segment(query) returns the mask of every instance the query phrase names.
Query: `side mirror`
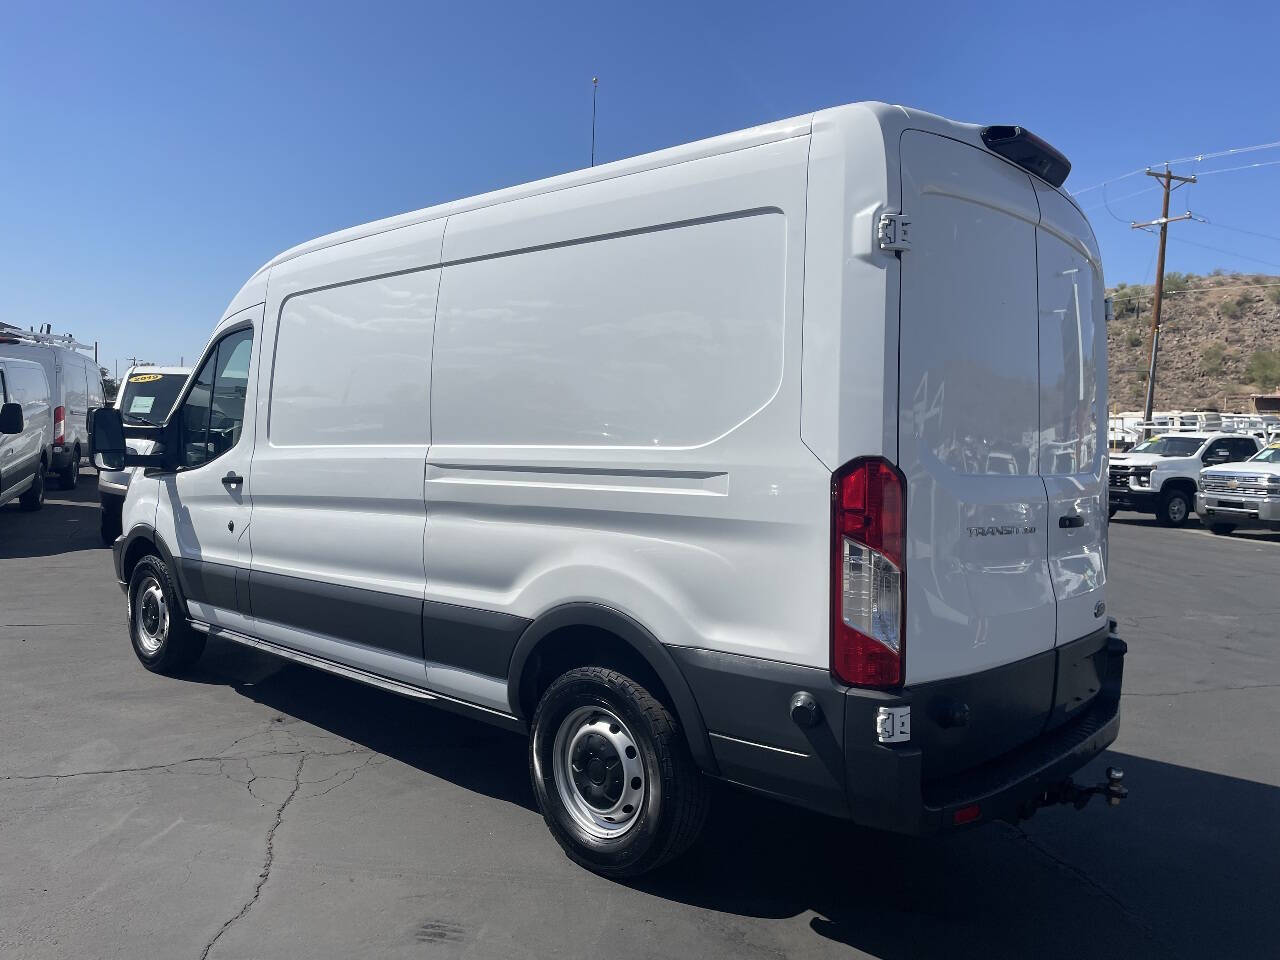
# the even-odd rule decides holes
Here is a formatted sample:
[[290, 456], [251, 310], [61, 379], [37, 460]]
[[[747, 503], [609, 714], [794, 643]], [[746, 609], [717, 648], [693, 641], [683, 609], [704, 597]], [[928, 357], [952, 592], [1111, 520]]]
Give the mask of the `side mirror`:
[[0, 406], [0, 435], [15, 435], [23, 432], [25, 424], [21, 404], [14, 402], [9, 402]]
[[119, 470], [124, 468], [127, 449], [125, 441], [123, 421], [120, 411], [112, 407], [103, 407], [90, 412], [89, 420], [90, 442], [90, 458], [97, 468], [111, 470]]

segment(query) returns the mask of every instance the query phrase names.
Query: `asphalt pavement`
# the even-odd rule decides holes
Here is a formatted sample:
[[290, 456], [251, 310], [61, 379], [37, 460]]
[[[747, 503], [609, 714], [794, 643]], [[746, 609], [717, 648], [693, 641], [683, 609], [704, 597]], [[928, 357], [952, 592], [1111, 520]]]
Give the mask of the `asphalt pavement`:
[[939, 842], [874, 833], [719, 787], [705, 835], [687, 857], [636, 883], [609, 882], [577, 868], [563, 856], [535, 811], [523, 738], [427, 706], [237, 647], [212, 642], [196, 673], [179, 679], [151, 675], [136, 662], [126, 637], [124, 600], [98, 537], [94, 476], [86, 470], [76, 492], [54, 492], [39, 514], [0, 507], [0, 957], [26, 958], [731, 958], [842, 957], [913, 958], [1256, 957], [1280, 955], [1280, 629], [1280, 534], [1215, 537], [1195, 526], [1174, 531], [1125, 513], [1112, 524], [1109, 607], [1129, 645], [1120, 740], [1079, 778], [1098, 780], [1107, 764], [1124, 768], [1132, 797], [1118, 808], [1054, 809], [1016, 827], [993, 823]]

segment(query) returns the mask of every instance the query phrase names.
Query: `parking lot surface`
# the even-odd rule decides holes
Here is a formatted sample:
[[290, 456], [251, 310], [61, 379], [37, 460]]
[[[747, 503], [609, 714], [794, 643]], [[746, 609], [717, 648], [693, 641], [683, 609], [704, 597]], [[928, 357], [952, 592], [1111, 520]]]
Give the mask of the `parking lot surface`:
[[178, 680], [149, 674], [133, 658], [109, 551], [98, 543], [96, 491], [89, 470], [74, 493], [54, 492], [40, 514], [0, 507], [0, 954], [14, 958], [641, 957], [753, 958], [870, 956], [884, 958], [1260, 957], [1280, 953], [1280, 656], [1280, 534], [1217, 538], [1194, 526], [1174, 531], [1122, 513], [1112, 525], [1109, 606], [1129, 644], [1121, 738], [1077, 779], [1094, 782], [1107, 764], [1124, 767], [1132, 797], [1120, 808], [1052, 809], [1019, 826], [987, 825], [943, 841], [907, 839], [866, 831], [727, 789], [718, 790], [704, 837], [686, 858], [634, 884], [605, 881], [574, 866], [560, 853], [533, 805], [523, 738], [357, 684], [213, 641], [197, 672]]

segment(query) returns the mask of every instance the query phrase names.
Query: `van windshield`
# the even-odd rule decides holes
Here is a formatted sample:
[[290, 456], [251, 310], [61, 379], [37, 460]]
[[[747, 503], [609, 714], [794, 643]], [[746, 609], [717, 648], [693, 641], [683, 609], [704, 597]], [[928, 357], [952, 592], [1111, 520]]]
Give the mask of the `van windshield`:
[[1204, 443], [1204, 437], [1178, 436], [1159, 436], [1146, 441], [1132, 448], [1132, 453], [1144, 453], [1168, 457], [1185, 457], [1194, 455]]
[[186, 375], [180, 374], [139, 373], [129, 377], [123, 387], [123, 393], [119, 406], [123, 419], [130, 422], [157, 425], [164, 421], [186, 380]]

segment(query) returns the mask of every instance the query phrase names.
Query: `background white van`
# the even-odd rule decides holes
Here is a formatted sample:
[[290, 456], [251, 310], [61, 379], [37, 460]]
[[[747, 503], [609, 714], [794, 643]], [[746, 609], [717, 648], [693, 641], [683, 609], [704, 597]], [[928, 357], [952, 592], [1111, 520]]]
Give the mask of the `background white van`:
[[53, 422], [49, 388], [42, 365], [7, 355], [8, 345], [0, 344], [0, 506], [17, 498], [23, 510], [38, 510], [43, 506], [46, 474], [51, 454]]
[[[125, 422], [137, 425], [158, 425], [165, 420], [190, 372], [188, 367], [147, 365], [130, 367], [121, 381], [113, 406], [120, 411]], [[100, 532], [104, 543], [110, 543], [120, 534], [121, 513], [132, 469], [126, 470], [99, 470], [98, 487], [100, 506]], [[152, 441], [136, 440], [128, 444], [129, 451], [138, 454], [151, 453]]]
[[81, 462], [88, 454], [88, 411], [104, 405], [104, 392], [100, 369], [94, 359], [79, 351], [93, 349], [65, 335], [33, 333], [6, 327], [0, 329], [0, 343], [7, 354], [41, 363], [48, 381], [53, 409], [53, 438], [50, 471], [65, 490], [77, 486]]
[[[601, 873], [631, 876], [672, 858], [693, 841], [707, 811], [707, 775], [867, 825], [912, 833], [947, 831], [1083, 796], [1067, 779], [1117, 736], [1124, 643], [1111, 635], [1105, 600], [1106, 337], [1100, 257], [1086, 218], [1060, 187], [1070, 164], [1020, 127], [977, 127], [886, 104], [858, 103], [357, 227], [288, 251], [261, 268], [235, 296], [163, 427], [125, 426], [113, 410], [97, 414], [111, 461], [155, 468], [132, 478], [114, 554], [136, 654], [149, 670], [174, 671], [195, 660], [213, 635], [529, 733], [532, 786], [548, 826], [571, 858]], [[158, 441], [150, 456], [124, 455], [124, 436]]]

